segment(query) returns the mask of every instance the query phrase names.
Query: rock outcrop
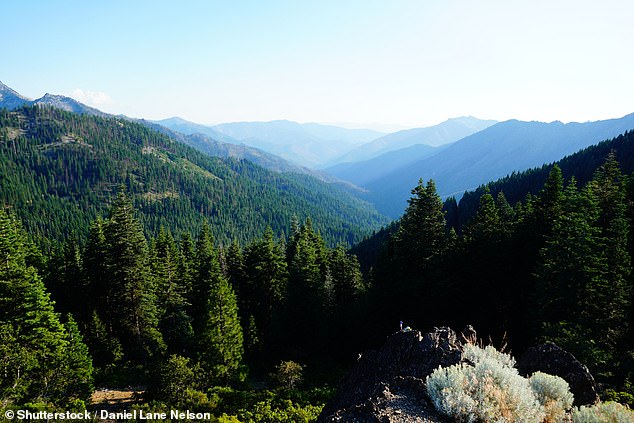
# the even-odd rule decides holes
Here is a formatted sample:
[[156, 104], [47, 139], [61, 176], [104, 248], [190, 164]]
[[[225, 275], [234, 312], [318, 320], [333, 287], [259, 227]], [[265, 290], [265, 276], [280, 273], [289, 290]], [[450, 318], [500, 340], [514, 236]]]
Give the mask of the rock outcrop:
[[[447, 367], [461, 362], [463, 345], [476, 340], [475, 331], [469, 326], [459, 335], [449, 328], [443, 327], [424, 334], [416, 330], [398, 332], [390, 336], [380, 349], [366, 352], [361, 355], [356, 365], [340, 385], [337, 393], [325, 407], [317, 422], [337, 422], [426, 423], [450, 422], [437, 412], [427, 394], [425, 384], [426, 377], [439, 367]], [[544, 344], [530, 349], [522, 357], [517, 368], [524, 376], [539, 371], [560, 376], [568, 382], [575, 397], [575, 405], [594, 403], [597, 398], [594, 380], [586, 368], [570, 354], [553, 344]]]
[[596, 391], [596, 384], [594, 379], [587, 367], [580, 362], [571, 354], [552, 343], [547, 343], [530, 348], [525, 352], [517, 363], [517, 367], [520, 373], [525, 376], [529, 376], [533, 373], [538, 371], [561, 377], [568, 382], [570, 389], [574, 396], [574, 406], [593, 404], [598, 402], [599, 398]]
[[317, 422], [442, 422], [446, 421], [435, 410], [427, 396], [424, 379], [439, 366], [445, 367], [461, 362], [462, 344], [455, 332], [448, 328], [437, 328], [432, 332], [424, 334], [416, 330], [398, 332], [388, 338], [384, 346], [379, 350], [366, 352], [362, 354], [356, 366], [341, 384], [335, 397], [327, 404]]

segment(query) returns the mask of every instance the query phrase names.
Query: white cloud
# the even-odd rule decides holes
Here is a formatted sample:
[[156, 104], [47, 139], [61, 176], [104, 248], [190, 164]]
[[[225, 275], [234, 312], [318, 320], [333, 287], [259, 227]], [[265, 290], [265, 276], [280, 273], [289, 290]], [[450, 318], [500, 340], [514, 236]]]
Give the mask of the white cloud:
[[97, 107], [102, 106], [112, 105], [114, 102], [112, 98], [106, 93], [101, 91], [95, 91], [85, 90], [77, 88], [72, 91], [71, 96], [75, 99], [80, 102], [88, 105]]

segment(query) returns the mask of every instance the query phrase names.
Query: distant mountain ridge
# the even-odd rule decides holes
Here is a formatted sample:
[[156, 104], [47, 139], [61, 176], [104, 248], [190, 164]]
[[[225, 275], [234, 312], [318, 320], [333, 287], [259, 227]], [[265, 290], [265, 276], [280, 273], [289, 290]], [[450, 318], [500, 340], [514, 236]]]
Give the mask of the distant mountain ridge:
[[227, 245], [233, 240], [245, 243], [271, 226], [277, 235], [286, 232], [294, 216], [304, 220], [308, 215], [330, 245], [351, 244], [387, 222], [371, 205], [337, 186], [301, 174], [272, 172], [249, 161], [212, 157], [160, 132], [126, 118], [105, 118], [68, 112], [56, 107], [25, 106], [12, 111], [0, 107], [0, 204], [10, 205], [23, 220], [28, 231], [42, 240], [60, 240], [72, 230], [85, 231], [93, 220], [103, 214], [118, 187], [124, 185], [138, 208], [141, 222], [149, 233], [156, 233], [162, 225], [174, 234], [199, 228], [203, 221], [208, 221], [218, 241]]
[[313, 168], [322, 167], [354, 147], [385, 135], [384, 133], [367, 129], [350, 129], [314, 123], [301, 123], [285, 120], [280, 120], [265, 122], [241, 122], [225, 123], [212, 126], [201, 125], [178, 118], [171, 118], [155, 122], [172, 129], [177, 130], [186, 134], [201, 133], [223, 141], [238, 144], [245, 144], [280, 156], [295, 163]]
[[427, 127], [415, 128], [403, 130], [389, 134], [358, 147], [337, 159], [335, 163], [359, 162], [370, 159], [391, 151], [394, 151], [416, 145], [425, 145], [436, 147], [451, 143], [496, 124], [496, 120], [482, 120], [470, 116], [449, 119], [437, 125]]
[[[359, 189], [324, 172], [315, 171], [288, 161], [280, 157], [262, 150], [247, 146], [228, 136], [203, 125], [194, 124], [179, 118], [171, 118], [164, 121], [174, 128], [173, 129], [156, 122], [122, 116], [117, 116], [146, 126], [169, 136], [178, 141], [195, 148], [210, 156], [240, 159], [248, 160], [267, 169], [277, 172], [289, 172], [312, 176], [324, 182], [336, 183], [350, 191], [358, 192]], [[5, 108], [13, 110], [23, 106], [42, 105], [53, 107], [73, 113], [105, 117], [115, 117], [96, 109], [88, 106], [69, 97], [47, 93], [39, 99], [31, 100], [21, 95], [9, 87], [0, 82], [0, 108]]]
[[526, 122], [515, 120], [502, 122], [455, 142], [437, 154], [396, 169], [381, 178], [362, 186], [368, 190], [367, 199], [373, 203], [379, 211], [394, 218], [398, 217], [404, 209], [411, 190], [420, 179], [435, 179], [439, 194], [444, 197], [455, 195], [460, 196], [464, 191], [477, 188], [481, 184], [503, 177], [515, 171], [520, 171], [560, 159], [581, 149], [619, 135], [634, 127], [634, 113], [618, 119], [582, 123], [540, 122]]
[[528, 192], [536, 196], [544, 185], [550, 172], [555, 164], [559, 166], [566, 182], [574, 177], [578, 186], [583, 186], [591, 180], [596, 170], [603, 164], [611, 152], [617, 161], [623, 174], [631, 174], [634, 170], [634, 131], [628, 131], [616, 137], [585, 148], [554, 162], [519, 172], [514, 172], [500, 179], [486, 183], [474, 190], [465, 192], [458, 205], [457, 209], [451, 209], [449, 200], [445, 203], [448, 210], [447, 220], [452, 226], [459, 228], [474, 216], [479, 206], [480, 197], [488, 190], [495, 198], [499, 192], [503, 192], [508, 202], [512, 205], [525, 199]]
[[30, 101], [29, 99], [21, 95], [9, 87], [5, 85], [0, 81], [0, 107], [5, 107], [11, 110], [22, 106], [29, 103]]
[[1, 82], [0, 83], [0, 107], [4, 107], [11, 110], [27, 105], [43, 105], [55, 107], [67, 111], [75, 113], [99, 116], [109, 116], [108, 114], [79, 102], [69, 97], [47, 93], [40, 98], [33, 100], [26, 98]]
[[364, 186], [389, 174], [407, 165], [432, 156], [443, 150], [446, 146], [433, 147], [428, 145], [418, 144], [401, 149], [384, 153], [378, 156], [364, 161], [348, 163], [342, 163], [325, 169], [325, 171], [334, 176], [343, 180], [348, 181], [358, 186]]
[[[165, 134], [208, 155], [216, 157], [225, 157], [248, 160], [269, 170], [277, 172], [285, 172], [302, 174], [311, 176], [325, 182], [342, 184], [354, 191], [360, 191], [360, 188], [353, 186], [349, 183], [341, 180], [330, 174], [302, 166], [260, 149], [248, 146], [235, 140], [227, 141], [227, 136], [219, 133], [220, 137], [216, 138], [212, 135], [215, 131], [203, 125], [193, 124], [180, 118], [169, 118], [175, 127], [180, 129], [172, 129], [155, 121], [139, 120], [135, 121]], [[191, 129], [196, 125], [210, 130], [203, 132], [194, 132], [188, 134], [189, 130], [179, 125], [184, 125]]]

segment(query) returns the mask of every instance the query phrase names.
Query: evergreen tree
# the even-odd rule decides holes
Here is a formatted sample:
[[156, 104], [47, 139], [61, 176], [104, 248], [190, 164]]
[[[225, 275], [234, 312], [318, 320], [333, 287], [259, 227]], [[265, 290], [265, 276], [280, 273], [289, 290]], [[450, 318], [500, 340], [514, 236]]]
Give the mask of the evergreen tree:
[[594, 177], [589, 186], [597, 202], [599, 214], [596, 224], [600, 232], [600, 242], [599, 249], [603, 252], [607, 268], [598, 285], [591, 288], [587, 293], [591, 298], [583, 312], [588, 314], [589, 321], [596, 326], [597, 331], [601, 336], [601, 341], [613, 348], [622, 343], [628, 330], [627, 316], [630, 305], [630, 292], [629, 279], [631, 271], [631, 257], [628, 250], [629, 225], [626, 216], [627, 207], [623, 177], [613, 152], [611, 153], [604, 164], [597, 170]]
[[211, 234], [209, 225], [206, 222], [203, 226], [196, 243], [194, 278], [192, 282], [192, 288], [190, 301], [191, 307], [190, 315], [193, 320], [194, 335], [199, 336], [206, 324], [208, 308], [208, 301], [212, 292], [213, 286], [219, 284], [223, 276], [218, 259], [218, 253], [213, 244], [213, 235]]
[[332, 278], [334, 306], [336, 310], [342, 310], [351, 305], [360, 295], [364, 289], [362, 276], [359, 268], [359, 264], [356, 256], [352, 256], [347, 254], [343, 246], [340, 246], [330, 252], [330, 274]]
[[[248, 344], [260, 349], [266, 345], [273, 345], [271, 338], [273, 332], [271, 327], [275, 324], [276, 314], [279, 315], [282, 304], [287, 295], [287, 285], [288, 271], [284, 252], [281, 246], [275, 241], [272, 230], [268, 228], [261, 239], [250, 244], [245, 251], [245, 280], [244, 287], [240, 289], [240, 300], [243, 316], [250, 320], [253, 316], [253, 323], [249, 323]], [[265, 345], [257, 346], [257, 340]]]
[[77, 344], [69, 342], [66, 331], [53, 307], [53, 303], [41, 279], [34, 268], [26, 263], [29, 255], [29, 244], [17, 219], [0, 208], [0, 333], [2, 357], [0, 361], [4, 376], [0, 381], [1, 402], [5, 404], [10, 403], [19, 404], [26, 401], [41, 401], [62, 404], [74, 395], [85, 395], [86, 391], [77, 392], [75, 387], [68, 385], [68, 369], [74, 363], [69, 357], [74, 347], [82, 344], [80, 339]]
[[[487, 190], [485, 194], [480, 197], [480, 206], [474, 219], [465, 229], [465, 238], [468, 243], [473, 243], [480, 244], [488, 242], [495, 242], [501, 240], [501, 224], [500, 211], [492, 195]], [[505, 206], [502, 201], [502, 206]]]
[[109, 283], [107, 298], [111, 301], [110, 308], [113, 327], [115, 333], [123, 345], [126, 356], [131, 359], [142, 361], [161, 353], [165, 348], [161, 334], [158, 329], [158, 315], [156, 305], [156, 289], [148, 273], [148, 250], [147, 243], [139, 223], [135, 218], [132, 204], [125, 193], [121, 190], [111, 209], [109, 217], [105, 225], [104, 232], [107, 244], [106, 269]]
[[100, 319], [96, 310], [93, 310], [90, 321], [85, 326], [85, 331], [86, 335], [84, 338], [94, 365], [98, 368], [105, 368], [119, 364], [123, 357], [123, 349], [120, 341], [109, 333], [104, 322]]
[[90, 307], [86, 307], [86, 303], [90, 296], [86, 286], [83, 267], [81, 250], [76, 237], [71, 235], [67, 241], [59, 248], [54, 251], [51, 258], [48, 263], [48, 271], [46, 279], [46, 286], [51, 292], [52, 296], [56, 303], [58, 312], [70, 312], [83, 321], [87, 320], [87, 313]]
[[400, 226], [394, 238], [394, 253], [396, 260], [396, 265], [409, 270], [410, 276], [420, 277], [425, 270], [434, 260], [445, 252], [447, 247], [447, 231], [442, 202], [436, 191], [435, 183], [431, 179], [424, 187], [422, 178], [412, 192], [412, 196], [408, 201], [408, 205], [400, 222]]
[[159, 322], [160, 329], [169, 351], [182, 353], [188, 350], [193, 338], [193, 330], [191, 324], [191, 320], [186, 311], [188, 304], [186, 297], [188, 293], [186, 283], [181, 279], [182, 273], [178, 272], [181, 261], [180, 253], [177, 248], [171, 233], [161, 228], [157, 237], [152, 246], [151, 258], [151, 266], [154, 280], [157, 290], [157, 304], [160, 311]]
[[543, 324], [542, 334], [558, 343], [595, 369], [607, 358], [607, 350], [601, 345], [597, 343], [599, 334], [592, 329], [590, 321], [596, 313], [596, 305], [592, 304], [595, 300], [596, 288], [602, 285], [606, 269], [606, 262], [600, 247], [600, 232], [596, 226], [599, 213], [597, 202], [591, 190], [583, 189], [580, 193], [575, 186], [576, 182], [573, 177], [564, 193], [562, 204], [562, 212], [553, 222], [551, 234], [547, 238], [546, 245], [540, 252], [540, 260], [537, 270], [537, 287], [534, 309], [540, 312], [537, 322]]
[[237, 303], [235, 295], [225, 278], [212, 276], [212, 279], [206, 281], [210, 288], [205, 313], [205, 317], [203, 329], [199, 337], [199, 356], [202, 367], [208, 371], [212, 381], [226, 383], [238, 377], [244, 351], [242, 329], [239, 321]]
[[68, 314], [66, 323], [65, 324], [68, 346], [65, 353], [65, 363], [67, 370], [66, 382], [68, 383], [67, 391], [87, 404], [94, 390], [93, 381], [93, 366], [91, 357], [88, 348], [84, 342], [78, 326], [71, 314]]
[[[113, 293], [110, 288], [109, 271], [107, 267], [108, 253], [108, 248], [106, 238], [104, 232], [104, 222], [101, 218], [97, 218], [90, 226], [89, 235], [83, 255], [83, 269], [86, 282], [86, 290], [89, 295], [83, 302], [85, 304], [91, 304], [88, 308], [96, 310], [97, 314], [107, 320], [108, 325], [105, 329], [108, 336], [114, 337], [114, 332], [112, 326], [113, 320], [112, 311], [112, 306], [114, 302]], [[93, 321], [92, 312], [88, 319], [88, 325]]]

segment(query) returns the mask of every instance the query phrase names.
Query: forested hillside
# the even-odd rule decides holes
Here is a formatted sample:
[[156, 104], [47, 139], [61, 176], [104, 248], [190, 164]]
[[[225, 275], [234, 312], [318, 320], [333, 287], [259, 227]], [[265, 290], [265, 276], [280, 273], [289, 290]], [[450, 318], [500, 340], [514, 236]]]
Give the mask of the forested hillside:
[[[162, 228], [148, 241], [127, 194], [120, 192], [106, 215], [91, 222], [88, 240], [80, 244], [72, 236], [50, 256], [42, 256], [28, 239], [14, 215], [0, 208], [0, 252], [4, 258], [0, 266], [0, 333], [3, 358], [0, 367], [5, 376], [0, 382], [2, 406], [84, 409], [96, 383], [102, 386], [146, 386], [145, 401], [153, 400], [153, 407], [173, 407], [219, 413], [228, 412], [253, 418], [253, 411], [264, 408], [256, 422], [287, 416], [284, 421], [317, 416], [321, 408], [311, 403], [325, 401], [328, 389], [304, 394], [290, 390], [302, 377], [302, 365], [290, 359], [333, 365], [346, 350], [340, 351], [339, 345], [349, 345], [352, 327], [338, 323], [352, 317], [365, 287], [355, 256], [348, 255], [342, 246], [331, 250], [313, 229], [311, 220], [292, 222], [287, 239], [276, 239], [270, 229], [243, 248], [236, 243], [219, 250], [207, 224], [196, 234], [185, 233], [178, 240]], [[278, 380], [266, 385], [283, 387], [274, 395], [270, 392], [233, 391], [248, 388], [244, 381], [249, 374], [261, 377], [277, 367]], [[277, 397], [294, 399], [290, 401], [272, 402]]]
[[64, 239], [74, 232], [85, 239], [89, 224], [106, 210], [120, 184], [125, 186], [140, 212], [139, 217], [147, 233], [155, 233], [163, 225], [176, 234], [200, 229], [203, 220], [211, 220], [211, 230], [220, 243], [228, 244], [235, 239], [242, 243], [258, 236], [270, 225], [276, 235], [286, 231], [293, 216], [312, 217], [316, 229], [323, 233], [328, 245], [349, 244], [359, 239], [368, 231], [386, 221], [368, 204], [333, 186], [304, 175], [282, 174], [265, 170], [247, 161], [213, 158], [181, 144], [160, 133], [124, 119], [78, 115], [47, 107], [27, 107], [12, 111], [0, 110], [0, 167], [2, 171], [0, 202], [13, 209], [22, 220], [27, 231], [39, 241]]
[[[149, 410], [179, 407], [235, 416], [241, 421], [294, 421], [315, 418], [331, 391], [323, 385], [358, 357], [358, 352], [380, 343], [403, 322], [417, 328], [472, 325], [495, 342], [507, 342], [516, 355], [538, 341], [554, 341], [588, 365], [603, 387], [602, 397], [630, 401], [634, 374], [634, 277], [631, 270], [634, 251], [634, 185], [631, 132], [561, 161], [568, 178], [557, 165], [510, 177], [514, 201], [507, 201], [502, 181], [495, 194], [484, 188], [472, 218], [457, 231], [448, 222], [433, 181], [416, 185], [402, 219], [365, 240], [350, 252], [336, 242], [352, 242], [381, 219], [367, 205], [308, 176], [273, 173], [244, 161], [213, 159], [139, 124], [119, 119], [77, 115], [51, 108], [31, 107], [0, 113], [0, 163], [2, 167], [0, 223], [0, 302], [0, 344], [5, 358], [0, 362], [2, 407], [85, 407], [94, 386], [143, 386], [142, 406]], [[296, 388], [307, 368], [306, 387]]]
[[608, 153], [602, 164], [583, 185], [572, 177], [565, 183], [560, 168], [555, 165], [538, 191], [511, 206], [502, 192], [494, 196], [486, 190], [480, 198], [476, 213], [459, 235], [447, 226], [442, 203], [432, 180], [425, 184], [421, 181], [413, 191], [408, 208], [396, 227], [381, 233], [374, 250], [369, 239], [358, 250], [362, 262], [372, 263], [370, 273], [373, 283], [370, 293], [374, 306], [367, 324], [379, 334], [388, 331], [393, 322], [402, 320], [416, 327], [473, 325], [520, 354], [529, 345], [538, 341], [552, 341], [571, 352], [591, 369], [596, 378], [607, 386], [630, 390], [634, 374], [634, 332], [632, 256], [634, 252], [633, 230], [634, 212], [634, 177], [622, 174], [614, 154]]
[[515, 171], [521, 171], [548, 163], [602, 141], [616, 136], [634, 128], [634, 113], [617, 119], [581, 123], [541, 122], [528, 122], [513, 120], [498, 123], [456, 142], [434, 155], [395, 169], [389, 174], [361, 186], [369, 191], [366, 197], [382, 213], [397, 219], [404, 210], [409, 190], [421, 177], [425, 180], [434, 179], [441, 197], [459, 196], [465, 191], [475, 189], [480, 185], [503, 177]]
[[584, 184], [591, 180], [595, 171], [604, 161], [608, 154], [613, 153], [621, 168], [624, 173], [634, 173], [634, 131], [628, 131], [617, 137], [586, 148], [555, 162], [521, 172], [515, 172], [501, 179], [486, 184], [473, 191], [466, 192], [457, 204], [453, 197], [445, 201], [446, 218], [450, 225], [458, 230], [475, 215], [482, 195], [488, 190], [493, 196], [497, 196], [499, 192], [503, 192], [507, 200], [511, 205], [525, 198], [528, 193], [535, 195], [540, 191], [546, 181], [551, 170], [556, 165], [561, 169], [564, 180], [568, 181], [574, 177], [579, 184]]

